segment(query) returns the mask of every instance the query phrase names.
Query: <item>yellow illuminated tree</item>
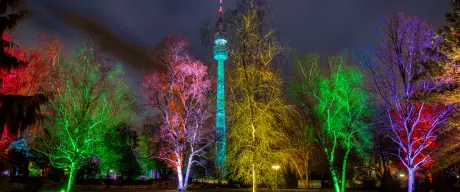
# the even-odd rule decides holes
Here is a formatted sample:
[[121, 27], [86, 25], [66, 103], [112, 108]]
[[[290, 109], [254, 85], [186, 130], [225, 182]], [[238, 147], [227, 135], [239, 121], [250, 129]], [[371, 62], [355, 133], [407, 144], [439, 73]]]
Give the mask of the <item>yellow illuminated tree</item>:
[[438, 49], [448, 57], [448, 61], [434, 62], [427, 67], [433, 68], [437, 66], [441, 66], [441, 70], [437, 70], [435, 77], [438, 87], [433, 91], [428, 94], [429, 101], [436, 103], [440, 103], [453, 106], [454, 110], [448, 120], [448, 128], [456, 127], [456, 129], [444, 129], [441, 139], [441, 154], [438, 159], [438, 168], [443, 168], [451, 165], [460, 162], [460, 157], [457, 152], [460, 148], [460, 133], [458, 130], [460, 127], [460, 45], [460, 1], [452, 0], [453, 11], [447, 14], [446, 17], [447, 25], [442, 27], [438, 32], [439, 36], [443, 39]]
[[254, 192], [259, 184], [264, 184], [275, 187], [278, 178], [280, 183], [282, 177], [275, 175], [281, 173], [272, 169], [272, 165], [281, 165], [287, 160], [284, 149], [288, 140], [285, 129], [293, 123], [289, 114], [295, 113], [293, 107], [289, 105], [283, 100], [282, 91], [283, 82], [280, 76], [273, 68], [273, 60], [282, 51], [281, 47], [273, 36], [273, 31], [263, 32], [260, 26], [266, 24], [265, 14], [267, 10], [261, 5], [253, 1], [247, 1], [245, 10], [234, 19], [234, 34], [230, 39], [233, 46], [229, 49], [233, 65], [227, 69], [229, 99], [227, 104], [229, 111], [229, 118], [228, 149], [227, 153], [230, 178], [248, 184], [252, 184]]

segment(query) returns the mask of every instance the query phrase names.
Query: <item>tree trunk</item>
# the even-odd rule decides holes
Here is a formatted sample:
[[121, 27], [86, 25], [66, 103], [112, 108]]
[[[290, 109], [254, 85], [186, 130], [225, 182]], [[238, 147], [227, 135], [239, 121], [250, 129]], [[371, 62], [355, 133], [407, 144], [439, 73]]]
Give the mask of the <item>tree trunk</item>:
[[187, 166], [185, 177], [183, 189], [184, 191], [186, 190], [188, 185], [189, 177], [190, 172], [193, 159], [193, 154], [190, 154], [189, 160]]
[[181, 168], [180, 163], [177, 167], [176, 165], [178, 180], [178, 190], [182, 190], [183, 188], [183, 181], [182, 166]]
[[255, 168], [255, 163], [252, 163], [252, 171], [253, 185], [253, 190], [251, 191], [255, 192], [257, 187], [256, 177]]
[[337, 176], [336, 172], [333, 167], [333, 165], [330, 165], [330, 172], [333, 180], [333, 184], [335, 192], [340, 192], [340, 189]]
[[66, 192], [71, 192], [73, 190], [75, 179], [77, 174], [77, 170], [74, 165], [73, 163], [70, 168], [70, 172], [68, 180]]
[[350, 152], [350, 147], [348, 147], [344, 156], [342, 167], [341, 180], [342, 184], [341, 182], [341, 192], [344, 192], [345, 191], [346, 177], [346, 169], [348, 156]]
[[413, 169], [408, 169], [408, 192], [413, 192], [414, 190], [415, 174], [415, 170]]
[[[256, 192], [257, 185], [256, 178], [255, 163], [255, 159], [254, 155], [255, 151], [253, 151], [252, 168], [252, 175], [253, 183], [253, 187], [252, 191], [255, 192]], [[252, 130], [252, 134], [253, 144], [252, 142], [253, 148], [255, 147], [254, 144], [256, 139], [255, 134], [256, 129], [255, 128], [254, 124], [251, 124]], [[252, 107], [251, 110], [251, 114], [253, 114], [252, 111]], [[254, 116], [251, 116], [251, 120], [252, 118]], [[252, 101], [251, 99], [250, 101]]]
[[[303, 178], [303, 176], [297, 164], [293, 158], [291, 157], [293, 163], [296, 169], [296, 171], [302, 181], [306, 186], [307, 184], [306, 182]], [[307, 185], [306, 188], [308, 188]], [[308, 179], [308, 176], [307, 177]]]
[[306, 153], [304, 165], [305, 165], [305, 181], [306, 189], [309, 189], [309, 156], [311, 152], [311, 151], [307, 153]]
[[308, 170], [304, 173], [306, 174], [305, 179], [306, 190], [307, 189], [309, 189], [310, 188], [309, 183], [309, 174]]

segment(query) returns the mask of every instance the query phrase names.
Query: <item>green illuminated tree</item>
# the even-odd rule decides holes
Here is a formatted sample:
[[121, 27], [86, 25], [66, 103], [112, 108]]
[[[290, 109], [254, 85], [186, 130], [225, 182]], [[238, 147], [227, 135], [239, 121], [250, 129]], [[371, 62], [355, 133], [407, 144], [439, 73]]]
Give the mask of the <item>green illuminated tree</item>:
[[[332, 176], [335, 192], [345, 191], [347, 158], [352, 150], [363, 156], [368, 148], [372, 147], [372, 135], [365, 120], [370, 115], [368, 95], [362, 88], [362, 75], [357, 71], [345, 66], [348, 57], [345, 51], [342, 55], [329, 58], [329, 75], [325, 75], [320, 72], [320, 61], [318, 55], [311, 54], [298, 58], [296, 62], [303, 79], [296, 81], [293, 85], [292, 91], [295, 98], [310, 116], [308, 125], [315, 140], [326, 156], [329, 164], [329, 170]], [[339, 174], [337, 173], [336, 162], [337, 153], [341, 148], [344, 152], [344, 155], [341, 170], [341, 186], [339, 183]]]
[[135, 151], [137, 155], [138, 161], [140, 165], [144, 175], [149, 176], [149, 178], [153, 178], [152, 172], [155, 171], [159, 172], [163, 170], [167, 170], [169, 168], [160, 160], [156, 158], [152, 159], [148, 157], [154, 156], [153, 151], [151, 150], [153, 133], [155, 128], [160, 127], [160, 125], [156, 124], [153, 119], [154, 118], [147, 118], [143, 121], [145, 122], [149, 122], [144, 124], [144, 126], [143, 131], [141, 131], [139, 136], [138, 147], [136, 147]]
[[254, 1], [247, 1], [248, 7], [234, 19], [234, 33], [231, 37], [230, 57], [232, 61], [232, 66], [227, 68], [228, 86], [228, 103], [229, 115], [228, 122], [229, 126], [227, 155], [230, 178], [248, 184], [252, 184], [254, 192], [259, 184], [266, 184], [274, 188], [278, 173], [272, 169], [272, 165], [283, 165], [287, 160], [285, 146], [289, 140], [285, 130], [293, 124], [292, 116], [295, 112], [293, 106], [289, 105], [284, 101], [282, 88], [283, 82], [279, 74], [274, 70], [273, 61], [280, 53], [282, 49], [280, 45], [275, 39], [273, 31], [264, 32], [259, 27], [266, 23], [266, 9]]
[[132, 130], [127, 124], [123, 123], [117, 127], [115, 131], [108, 133], [105, 137], [105, 145], [102, 145], [95, 155], [99, 160], [99, 166], [101, 175], [109, 176], [111, 170], [117, 174], [121, 174], [123, 179], [131, 180], [140, 175], [140, 167], [138, 162], [137, 162], [135, 149], [139, 146], [139, 139], [136, 131]]
[[104, 142], [105, 135], [116, 130], [116, 126], [129, 120], [130, 116], [130, 100], [128, 96], [128, 89], [123, 77], [123, 72], [120, 65], [110, 69], [103, 59], [99, 58], [92, 47], [85, 44], [76, 54], [74, 58], [68, 59], [62, 62], [57, 72], [59, 77], [53, 83], [55, 91], [49, 107], [49, 114], [50, 120], [45, 122], [41, 133], [35, 139], [35, 149], [47, 156], [54, 167], [61, 168], [68, 168], [70, 173], [66, 188], [67, 192], [72, 190], [77, 171], [87, 159], [102, 150], [104, 150]]

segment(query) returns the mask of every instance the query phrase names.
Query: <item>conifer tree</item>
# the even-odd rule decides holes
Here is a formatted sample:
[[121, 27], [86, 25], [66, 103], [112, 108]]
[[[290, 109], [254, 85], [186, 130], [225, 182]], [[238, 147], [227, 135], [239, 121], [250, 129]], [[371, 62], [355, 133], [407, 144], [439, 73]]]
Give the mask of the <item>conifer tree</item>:
[[[7, 15], [8, 11], [12, 10], [15, 11], [20, 8], [24, 7], [24, 0], [2, 0], [0, 3], [0, 37], [4, 37], [5, 33], [14, 29], [20, 23], [31, 16], [32, 11], [25, 9], [21, 10]], [[0, 68], [7, 68], [16, 67], [24, 64], [24, 62], [20, 60], [3, 49], [0, 49]], [[2, 38], [0, 38], [0, 47], [7, 47], [16, 46], [12, 42]]]
[[[0, 83], [1, 87], [6, 82], [8, 77], [16, 74], [13, 69], [21, 70], [28, 63], [28, 59], [15, 54], [16, 52], [11, 52], [12, 49], [18, 50], [18, 46], [13, 43], [12, 42], [7, 33], [13, 30], [23, 21], [27, 19], [32, 15], [32, 11], [24, 8], [25, 4], [25, 0], [1, 0], [0, 5]], [[35, 123], [39, 116], [39, 106], [47, 101], [47, 97], [43, 94], [37, 92], [28, 94], [6, 93], [2, 90], [0, 90], [0, 127], [6, 127], [10, 136], [15, 137], [19, 131], [23, 131], [28, 126]], [[27, 84], [34, 84], [37, 82], [28, 81]], [[3, 134], [3, 129], [0, 129], [0, 134]], [[23, 79], [27, 81], [31, 79]]]

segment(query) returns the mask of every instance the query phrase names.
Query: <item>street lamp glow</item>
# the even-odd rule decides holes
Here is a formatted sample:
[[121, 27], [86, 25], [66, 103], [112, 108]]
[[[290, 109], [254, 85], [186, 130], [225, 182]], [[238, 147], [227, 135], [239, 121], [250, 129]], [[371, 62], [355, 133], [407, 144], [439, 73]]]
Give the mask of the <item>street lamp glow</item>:
[[275, 191], [278, 187], [278, 171], [280, 167], [279, 165], [273, 165], [272, 167], [276, 172], [276, 186]]
[[403, 178], [404, 176], [405, 178], [405, 174], [400, 174], [399, 177]]

